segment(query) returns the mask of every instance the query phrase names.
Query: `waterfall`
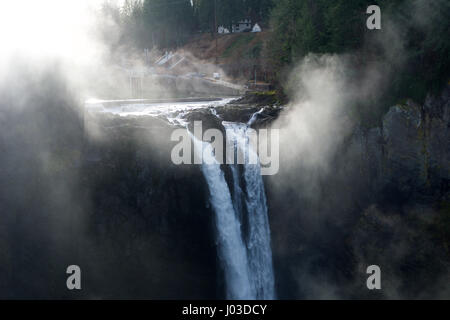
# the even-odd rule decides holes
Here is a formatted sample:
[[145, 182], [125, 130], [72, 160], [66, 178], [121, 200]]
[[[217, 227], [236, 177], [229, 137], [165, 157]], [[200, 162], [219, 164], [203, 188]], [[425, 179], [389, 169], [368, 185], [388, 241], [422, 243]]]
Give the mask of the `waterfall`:
[[[270, 243], [270, 230], [268, 218], [268, 212], [263, 180], [260, 172], [261, 168], [259, 162], [255, 164], [249, 164], [249, 159], [253, 157], [257, 159], [255, 152], [249, 145], [249, 140], [248, 133], [249, 126], [241, 123], [223, 123], [227, 131], [227, 139], [231, 139], [236, 142], [236, 149], [244, 153], [245, 165], [243, 166], [244, 186], [245, 193], [238, 186], [239, 196], [244, 198], [236, 200], [240, 203], [243, 199], [246, 209], [246, 215], [241, 218], [246, 219], [247, 231], [245, 239], [249, 265], [250, 275], [250, 280], [256, 299], [263, 299], [270, 300], [275, 298], [273, 269], [271, 248]], [[239, 169], [238, 165], [232, 165], [231, 167], [233, 174], [234, 185], [240, 186], [239, 174], [235, 174]]]
[[[210, 201], [215, 212], [215, 219], [217, 231], [218, 253], [225, 277], [227, 299], [235, 300], [275, 299], [274, 280], [267, 205], [263, 181], [260, 172], [261, 168], [259, 164], [230, 165], [233, 182], [233, 192], [231, 192], [219, 163], [215, 159], [211, 145], [198, 140], [191, 134], [196, 152], [203, 152], [204, 162], [202, 170], [209, 188], [210, 196]], [[236, 151], [255, 152], [248, 149], [247, 125], [238, 123], [223, 123], [227, 131], [227, 139], [234, 141]]]
[[241, 224], [236, 214], [234, 209], [230, 191], [219, 163], [215, 159], [211, 145], [200, 141], [191, 134], [196, 152], [203, 152], [203, 156], [208, 162], [214, 164], [202, 164], [202, 171], [208, 184], [210, 195], [210, 201], [215, 212], [215, 219], [218, 232], [217, 236], [219, 257], [222, 264], [225, 276], [227, 295], [227, 299], [238, 300], [254, 299], [254, 295], [250, 281], [247, 254], [241, 233]]
[[258, 118], [258, 115], [262, 114], [264, 112], [264, 108], [263, 108], [258, 111], [259, 112], [254, 113], [248, 123], [248, 126], [250, 126], [254, 124]]

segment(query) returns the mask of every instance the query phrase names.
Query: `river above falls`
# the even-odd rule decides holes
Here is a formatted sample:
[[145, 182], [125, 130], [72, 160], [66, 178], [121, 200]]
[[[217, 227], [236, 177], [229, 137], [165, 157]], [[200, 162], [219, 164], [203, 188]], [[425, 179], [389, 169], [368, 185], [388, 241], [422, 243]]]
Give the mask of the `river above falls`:
[[237, 97], [221, 97], [219, 98], [195, 98], [173, 99], [153, 99], [113, 100], [103, 100], [91, 99], [86, 101], [85, 106], [88, 111], [99, 113], [110, 113], [115, 115], [124, 116], [167, 116], [169, 119], [171, 114], [190, 111], [198, 109], [213, 107], [223, 106], [237, 99]]

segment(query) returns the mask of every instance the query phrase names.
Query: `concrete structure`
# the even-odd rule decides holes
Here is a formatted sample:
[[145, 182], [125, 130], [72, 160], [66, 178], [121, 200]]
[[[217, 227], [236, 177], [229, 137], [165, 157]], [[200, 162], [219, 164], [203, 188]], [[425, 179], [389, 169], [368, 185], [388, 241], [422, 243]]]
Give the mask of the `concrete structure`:
[[251, 31], [252, 29], [251, 24], [252, 26], [251, 20], [249, 19], [245, 19], [233, 24], [232, 25], [232, 32], [234, 33], [238, 33], [242, 32]]
[[218, 29], [218, 33], [221, 34], [230, 34], [230, 33], [229, 29], [222, 26], [219, 26]]
[[253, 33], [262, 32], [262, 30], [258, 23], [256, 23], [253, 28], [252, 31]]

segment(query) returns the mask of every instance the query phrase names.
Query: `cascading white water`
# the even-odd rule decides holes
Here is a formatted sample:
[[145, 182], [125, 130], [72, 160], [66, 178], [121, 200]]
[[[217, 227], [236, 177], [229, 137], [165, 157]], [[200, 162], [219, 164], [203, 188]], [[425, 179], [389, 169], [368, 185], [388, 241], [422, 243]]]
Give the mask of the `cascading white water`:
[[[210, 200], [216, 215], [216, 225], [218, 233], [218, 248], [219, 256], [224, 272], [228, 299], [246, 300], [263, 299], [268, 300], [275, 299], [274, 279], [271, 248], [270, 243], [270, 232], [266, 200], [263, 181], [260, 172], [260, 164], [246, 164], [241, 167], [237, 165], [231, 165], [233, 184], [233, 197], [223, 172], [214, 156], [213, 149], [210, 144], [200, 141], [191, 134], [196, 152], [203, 152], [204, 163], [201, 167], [210, 191]], [[247, 152], [255, 152], [248, 147], [248, 139], [247, 135], [248, 125], [237, 123], [223, 123], [227, 130], [227, 139], [232, 139], [235, 146], [236, 151]], [[246, 231], [242, 226], [245, 222]], [[256, 154], [252, 154], [257, 158]]]
[[206, 179], [210, 193], [210, 200], [216, 215], [216, 224], [218, 232], [218, 242], [219, 258], [222, 264], [225, 276], [227, 294], [227, 298], [233, 300], [246, 300], [255, 298], [250, 281], [247, 253], [242, 237], [241, 230], [241, 223], [235, 212], [230, 192], [222, 170], [219, 163], [215, 159], [211, 145], [201, 141], [191, 134], [196, 152], [203, 152], [204, 161], [211, 164], [202, 164], [202, 171]]
[[[217, 233], [218, 254], [224, 272], [227, 298], [233, 300], [275, 299], [274, 280], [270, 242], [270, 233], [265, 192], [259, 164], [230, 165], [232, 176], [232, 193], [225, 179], [225, 175], [215, 157], [211, 145], [198, 139], [188, 131], [194, 143], [195, 152], [203, 153], [204, 164], [202, 166], [202, 171], [208, 185], [210, 194], [210, 201], [215, 212], [215, 218]], [[165, 116], [169, 122], [175, 125], [187, 126], [186, 116], [190, 111], [207, 107], [203, 102], [194, 103], [160, 104], [137, 104], [131, 101], [117, 107], [105, 108], [102, 101], [90, 101], [85, 108], [94, 112], [109, 112], [123, 116]], [[235, 151], [245, 152], [248, 148], [248, 140], [247, 133], [249, 128], [264, 110], [263, 108], [252, 116], [248, 124], [236, 123], [223, 123], [228, 132], [227, 139], [234, 141]], [[224, 105], [233, 99], [218, 100], [212, 104], [216, 106]], [[212, 105], [211, 114], [221, 119]], [[257, 159], [257, 155], [251, 150], [252, 155], [248, 158]]]
[[[245, 197], [246, 213], [247, 224], [248, 228], [246, 236], [246, 243], [250, 274], [250, 280], [256, 299], [265, 299], [270, 300], [275, 298], [273, 266], [272, 261], [272, 255], [270, 243], [270, 230], [268, 218], [267, 202], [265, 194], [264, 185], [261, 173], [261, 168], [259, 162], [255, 164], [249, 163], [249, 159], [253, 158], [257, 159], [255, 152], [250, 146], [248, 132], [249, 126], [241, 123], [224, 123], [227, 133], [227, 139], [233, 139], [236, 143], [236, 148], [245, 154], [246, 152], [244, 170], [245, 192], [238, 195]], [[237, 165], [232, 165], [233, 179], [239, 175], [235, 173], [238, 169]], [[240, 185], [240, 181], [235, 180], [234, 183]], [[236, 202], [242, 199], [235, 199]]]
[[250, 126], [254, 124], [258, 118], [258, 115], [262, 114], [263, 111], [264, 113], [264, 108], [263, 108], [258, 111], [259, 112], [254, 113], [248, 123], [248, 126]]

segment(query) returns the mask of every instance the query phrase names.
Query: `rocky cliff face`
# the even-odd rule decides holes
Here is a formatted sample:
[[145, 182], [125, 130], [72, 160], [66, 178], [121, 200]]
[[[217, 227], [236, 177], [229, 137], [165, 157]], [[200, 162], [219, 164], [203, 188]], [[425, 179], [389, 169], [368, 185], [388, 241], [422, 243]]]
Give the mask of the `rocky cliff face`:
[[[58, 106], [72, 104], [48, 94], [35, 111], [28, 113], [0, 113], [1, 129], [0, 149], [5, 151], [2, 157], [0, 207], [3, 219], [0, 228], [0, 298], [223, 298], [224, 292], [217, 258], [213, 213], [208, 201], [207, 187], [199, 166], [174, 166], [169, 158], [175, 142], [169, 140], [174, 127], [159, 118], [103, 116], [99, 121], [101, 126], [87, 129], [93, 134], [85, 138], [83, 147], [74, 141], [82, 141], [79, 128]], [[384, 118], [382, 127], [368, 129], [357, 126], [336, 153], [330, 172], [288, 171], [292, 184], [278, 184], [276, 180], [266, 179], [277, 292], [278, 298], [448, 298], [449, 268], [449, 88], [441, 96], [428, 98], [422, 107], [409, 102], [391, 108]], [[265, 105], [244, 100], [226, 107], [219, 107], [215, 111], [223, 120], [245, 122]], [[80, 265], [83, 272], [83, 292], [69, 292], [65, 286], [65, 269], [72, 264]], [[382, 292], [369, 292], [366, 288], [366, 266], [378, 264], [382, 271]], [[280, 108], [268, 107], [258, 116], [254, 127], [265, 126], [278, 116]], [[192, 119], [203, 119], [208, 127], [220, 123], [211, 110], [205, 109], [192, 114]], [[313, 189], [310, 184], [312, 177], [316, 182]]]
[[367, 208], [353, 229], [351, 240], [355, 257], [361, 261], [379, 261], [385, 267], [386, 283], [384, 292], [378, 295], [383, 297], [400, 298], [448, 298], [450, 293], [447, 286], [441, 284], [450, 281], [449, 221], [450, 215], [449, 207], [450, 193], [449, 187], [450, 161], [450, 88], [447, 88], [440, 97], [429, 96], [423, 106], [410, 102], [392, 107], [383, 119], [382, 127], [356, 133], [352, 139], [352, 146], [359, 145], [360, 163], [361, 172], [368, 177], [366, 190], [373, 194], [366, 204]]
[[[450, 87], [439, 97], [428, 97], [423, 107], [410, 102], [392, 107], [383, 119], [382, 126], [368, 129], [357, 126], [337, 151], [329, 172], [317, 172], [289, 173], [297, 183], [282, 183], [278, 178], [268, 179], [267, 184], [272, 226], [275, 261], [280, 297], [291, 298], [437, 298], [449, 297], [448, 287], [441, 284], [449, 282], [449, 200], [450, 140], [449, 121]], [[383, 275], [383, 290], [374, 293], [366, 289], [366, 268], [372, 264], [380, 265]]]
[[450, 103], [449, 96], [450, 90], [446, 89], [440, 98], [428, 97], [423, 107], [408, 101], [404, 105], [393, 106], [384, 117], [382, 127], [364, 131], [358, 130], [353, 137], [352, 147], [357, 148], [366, 161], [363, 165], [366, 172], [371, 173], [371, 180], [375, 182], [377, 189], [381, 192], [387, 189], [399, 196], [399, 200], [435, 201], [444, 196], [450, 176], [450, 162], [449, 107]]
[[[383, 119], [382, 126], [368, 129], [357, 126], [339, 149], [333, 161], [334, 167], [329, 173], [320, 175], [318, 186], [313, 197], [308, 185], [299, 182], [288, 188], [281, 189], [270, 179], [266, 179], [278, 298], [412, 298], [449, 297], [444, 284], [448, 282], [449, 253], [448, 249], [449, 113], [449, 89], [440, 98], [429, 97], [423, 107], [410, 102], [392, 107]], [[114, 297], [199, 298], [223, 297], [223, 285], [216, 259], [213, 213], [209, 207], [206, 184], [198, 166], [173, 166], [169, 157], [174, 142], [168, 141], [173, 128], [162, 120], [151, 118], [136, 118], [102, 117], [103, 139], [92, 141], [85, 147], [84, 180], [92, 204], [88, 234], [98, 245], [89, 252], [97, 257], [87, 264], [96, 272], [92, 280], [92, 288], [102, 288], [97, 295]], [[187, 121], [202, 120], [205, 128], [221, 127], [221, 120], [246, 122], [264, 105], [241, 100], [225, 107], [192, 111], [187, 117]], [[379, 265], [383, 273], [383, 291], [369, 292], [366, 287], [366, 267], [373, 264]], [[280, 108], [268, 107], [258, 116], [255, 127], [265, 126], [278, 116]], [[307, 174], [304, 172], [290, 172], [292, 176]], [[118, 265], [118, 269], [109, 269], [109, 265]]]
[[[225, 297], [220, 267], [216, 264], [216, 235], [214, 223], [214, 215], [209, 202], [209, 191], [200, 166], [196, 165], [177, 166], [172, 163], [171, 156], [172, 148], [178, 143], [170, 140], [171, 135], [177, 127], [168, 123], [166, 119], [150, 117], [122, 117], [105, 114], [87, 113], [85, 121], [86, 134], [82, 165], [83, 188], [87, 190], [86, 201], [91, 204], [86, 222], [89, 227], [85, 234], [91, 244], [79, 256], [94, 275], [88, 281], [88, 285], [95, 295], [102, 297], [181, 298], [191, 298], [208, 299]], [[203, 130], [217, 128], [223, 131], [222, 121], [237, 121], [248, 122], [254, 113], [260, 110], [262, 105], [237, 104], [224, 107], [197, 109], [184, 116], [191, 130], [194, 121], [202, 121]], [[257, 118], [258, 126], [276, 117], [279, 108], [269, 108]], [[226, 179], [232, 180], [230, 169], [224, 170]]]
[[86, 263], [94, 274], [88, 283], [92, 291], [102, 297], [109, 297], [169, 299], [192, 297], [204, 299], [221, 295], [216, 265], [216, 254], [214, 244], [213, 213], [209, 206], [207, 195], [208, 190], [199, 166], [175, 166], [171, 160], [171, 151], [176, 142], [169, 141], [174, 127], [162, 120], [150, 117], [125, 118], [101, 115], [94, 121], [101, 131], [94, 140], [86, 139], [83, 167], [84, 186], [89, 190], [89, 201], [92, 205], [87, 223], [89, 229], [86, 235], [95, 244], [86, 255], [92, 257]]

